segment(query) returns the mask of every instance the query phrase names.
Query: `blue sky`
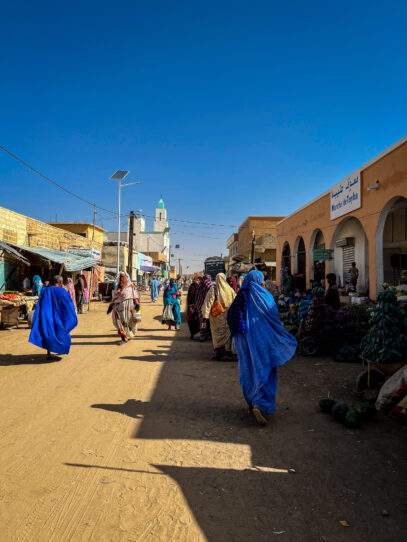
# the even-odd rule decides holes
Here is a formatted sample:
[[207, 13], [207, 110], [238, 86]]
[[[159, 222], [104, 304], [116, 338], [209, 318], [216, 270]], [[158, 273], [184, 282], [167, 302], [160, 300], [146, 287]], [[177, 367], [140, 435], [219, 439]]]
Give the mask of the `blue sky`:
[[[1, 144], [64, 186], [103, 207], [117, 210], [116, 187], [108, 178], [117, 168], [130, 169], [129, 180], [143, 180], [143, 185], [124, 189], [123, 212], [140, 209], [151, 216], [162, 192], [170, 218], [239, 225], [248, 214], [287, 214], [307, 202], [406, 134], [407, 44], [405, 28], [407, 5], [402, 2], [321, 2], [227, 1], [71, 2], [67, 3], [18, 1], [3, 4], [0, 25], [1, 64], [0, 107]], [[92, 221], [92, 209], [46, 183], [0, 151], [1, 205], [43, 220]], [[206, 255], [226, 253], [224, 242], [233, 229], [172, 223], [174, 244], [179, 243], [191, 270], [202, 268], [201, 261]], [[111, 215], [101, 212], [97, 221], [109, 230], [117, 229]]]

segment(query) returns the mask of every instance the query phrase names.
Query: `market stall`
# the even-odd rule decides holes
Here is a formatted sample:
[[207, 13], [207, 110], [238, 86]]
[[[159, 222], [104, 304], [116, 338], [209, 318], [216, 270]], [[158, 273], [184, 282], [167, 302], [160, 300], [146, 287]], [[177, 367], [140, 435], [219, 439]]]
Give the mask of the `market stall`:
[[7, 292], [0, 295], [0, 325], [15, 325], [17, 328], [19, 323], [26, 318], [29, 312], [33, 310], [38, 300], [38, 296], [27, 295], [16, 292]]

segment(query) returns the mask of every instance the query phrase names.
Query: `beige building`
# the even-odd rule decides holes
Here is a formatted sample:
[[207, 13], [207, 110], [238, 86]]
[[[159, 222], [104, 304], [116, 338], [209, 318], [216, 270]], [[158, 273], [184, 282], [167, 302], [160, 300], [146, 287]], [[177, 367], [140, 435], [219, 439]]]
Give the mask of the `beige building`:
[[254, 262], [262, 264], [272, 278], [275, 279], [276, 273], [277, 226], [277, 225], [285, 216], [270, 216], [266, 215], [254, 216], [251, 215], [241, 224], [237, 233], [233, 233], [227, 240], [226, 245], [229, 251], [230, 262], [229, 269], [233, 271], [233, 265], [242, 262], [251, 262], [252, 251], [254, 248]]
[[[75, 251], [79, 252], [84, 251], [88, 252], [94, 250], [101, 252], [101, 243], [54, 226], [26, 216], [0, 206], [0, 240], [13, 246], [32, 248], [44, 248], [62, 252]], [[21, 286], [22, 274], [27, 273], [29, 268], [25, 269], [23, 265], [19, 265], [4, 253], [0, 258], [0, 286], [6, 282], [8, 287], [13, 289]], [[43, 258], [33, 256], [34, 263], [29, 271], [32, 275], [35, 271], [43, 276], [49, 270]]]
[[289, 267], [293, 275], [300, 276], [309, 288], [319, 266], [323, 265], [323, 273], [335, 273], [342, 286], [350, 280], [349, 268], [354, 260], [359, 271], [357, 289], [359, 293], [367, 293], [374, 300], [385, 282], [398, 286], [407, 275], [407, 136], [393, 145], [337, 183], [331, 188], [284, 219], [277, 224], [278, 242], [277, 273], [283, 267]]
[[105, 230], [99, 226], [88, 223], [64, 222], [58, 222], [54, 223], [49, 223], [50, 225], [67, 231], [86, 238], [86, 239], [93, 240], [100, 246], [99, 250], [103, 244], [103, 235]]

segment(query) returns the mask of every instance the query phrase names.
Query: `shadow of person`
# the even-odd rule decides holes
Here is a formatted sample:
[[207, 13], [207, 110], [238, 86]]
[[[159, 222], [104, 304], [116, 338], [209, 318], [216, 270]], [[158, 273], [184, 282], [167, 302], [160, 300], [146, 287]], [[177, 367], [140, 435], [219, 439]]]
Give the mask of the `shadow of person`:
[[121, 404], [92, 404], [90, 408], [101, 409], [108, 411], [116, 412], [127, 416], [133, 418], [138, 419], [144, 416], [148, 408], [149, 403], [134, 399], [128, 399], [125, 403]]
[[22, 355], [4, 354], [0, 354], [0, 366], [25, 365], [32, 365], [47, 364], [61, 361], [63, 357], [55, 356], [51, 359], [47, 359], [46, 353], [42, 354], [32, 354]]

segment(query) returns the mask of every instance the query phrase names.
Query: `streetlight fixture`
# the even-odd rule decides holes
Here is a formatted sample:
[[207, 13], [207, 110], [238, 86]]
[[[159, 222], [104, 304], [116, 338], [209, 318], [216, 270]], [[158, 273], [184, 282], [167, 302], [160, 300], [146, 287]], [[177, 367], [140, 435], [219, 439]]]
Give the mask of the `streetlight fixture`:
[[122, 184], [123, 179], [129, 174], [129, 170], [117, 170], [110, 178], [110, 180], [118, 180], [118, 221], [117, 254], [117, 274], [120, 270], [120, 244], [121, 240], [120, 237], [120, 233], [121, 225], [120, 227], [121, 209], [121, 188], [129, 186], [143, 183], [139, 182], [134, 182], [130, 183]]

